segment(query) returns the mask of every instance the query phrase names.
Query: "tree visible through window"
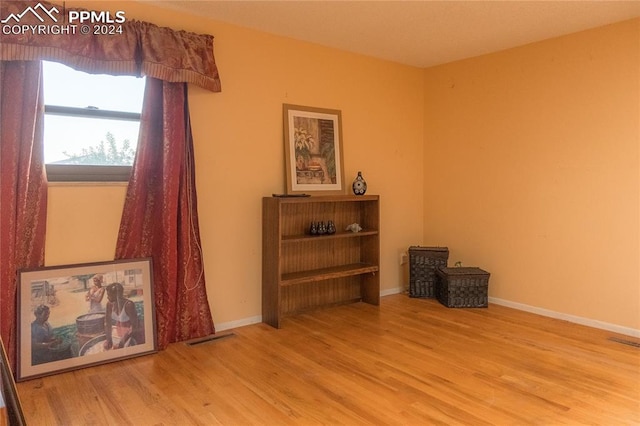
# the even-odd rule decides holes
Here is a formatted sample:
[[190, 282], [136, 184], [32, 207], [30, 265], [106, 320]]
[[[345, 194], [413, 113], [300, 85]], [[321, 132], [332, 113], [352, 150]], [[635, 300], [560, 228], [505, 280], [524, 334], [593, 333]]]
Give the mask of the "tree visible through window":
[[[126, 168], [125, 175], [116, 180], [125, 179], [133, 162], [138, 139], [139, 123], [144, 91], [144, 79], [127, 76], [94, 75], [74, 70], [61, 64], [44, 61], [43, 66], [45, 115], [44, 144], [45, 150], [45, 161], [50, 180], [111, 180], [113, 176], [106, 167]], [[87, 176], [67, 179], [77, 171]], [[107, 172], [105, 177], [99, 178], [103, 172]], [[56, 178], [61, 172], [64, 178]]]

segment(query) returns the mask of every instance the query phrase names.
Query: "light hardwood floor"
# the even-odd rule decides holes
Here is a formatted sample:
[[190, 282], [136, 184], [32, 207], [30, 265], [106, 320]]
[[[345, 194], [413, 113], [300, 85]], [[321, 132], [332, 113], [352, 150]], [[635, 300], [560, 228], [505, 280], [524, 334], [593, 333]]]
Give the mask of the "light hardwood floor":
[[383, 296], [380, 307], [358, 303], [285, 318], [281, 330], [262, 324], [237, 328], [230, 336], [195, 345], [177, 343], [156, 354], [18, 383], [18, 389], [28, 425], [246, 425], [368, 424], [411, 425], [547, 425], [572, 424], [623, 425], [640, 424], [640, 348], [609, 340], [613, 337], [639, 342], [632, 338], [490, 304], [489, 309], [448, 309], [432, 299], [412, 299], [404, 295]]

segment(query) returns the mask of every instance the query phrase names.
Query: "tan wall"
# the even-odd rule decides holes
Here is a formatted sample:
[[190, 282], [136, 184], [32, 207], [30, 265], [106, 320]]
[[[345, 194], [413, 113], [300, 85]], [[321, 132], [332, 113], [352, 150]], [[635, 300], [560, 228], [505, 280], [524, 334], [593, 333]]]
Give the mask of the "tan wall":
[[126, 183], [114, 184], [85, 183], [81, 184], [63, 183], [49, 183], [47, 221], [47, 229], [45, 251], [45, 265], [58, 265], [113, 260], [126, 189]]
[[[421, 242], [423, 231], [423, 70], [339, 51], [131, 2], [68, 2], [67, 7], [78, 4], [94, 10], [125, 10], [128, 19], [142, 19], [156, 24], [215, 36], [215, 53], [222, 79], [223, 93], [210, 93], [196, 87], [190, 87], [190, 107], [194, 137], [200, 222], [208, 293], [215, 323], [226, 324], [261, 316], [261, 197], [285, 191], [282, 104], [289, 103], [342, 110], [346, 181], [351, 182], [360, 169], [369, 185], [368, 193], [381, 195], [381, 279], [383, 291], [393, 292], [404, 285], [404, 269], [399, 266], [399, 253], [410, 245]], [[112, 259], [125, 188], [121, 186], [78, 187], [52, 186], [50, 194], [46, 263], [52, 265]], [[87, 248], [96, 238], [100, 243]]]
[[640, 169], [639, 165], [640, 123], [640, 20], [638, 19], [425, 70], [425, 218], [425, 243], [450, 246], [451, 260], [482, 267], [491, 272], [490, 296], [501, 299], [640, 330], [640, 207]]
[[[482, 266], [492, 273], [490, 292], [492, 297], [640, 330], [639, 80], [638, 20], [622, 23], [426, 70], [420, 70], [130, 2], [108, 2], [111, 10], [124, 9], [129, 17], [216, 36], [215, 50], [224, 90], [216, 95], [191, 86], [190, 103], [195, 142], [199, 207], [208, 292], [215, 323], [229, 324], [259, 317], [261, 290], [260, 199], [285, 189], [281, 105], [287, 103], [342, 109], [345, 164], [347, 182], [361, 169], [372, 193], [382, 195], [382, 291], [392, 292], [405, 285], [406, 269], [398, 266], [398, 254], [412, 244], [437, 244], [451, 247], [451, 260]], [[121, 186], [64, 186], [51, 186], [46, 254], [47, 265], [112, 259], [125, 188]], [[107, 10], [107, 2], [83, 2], [93, 10]]]

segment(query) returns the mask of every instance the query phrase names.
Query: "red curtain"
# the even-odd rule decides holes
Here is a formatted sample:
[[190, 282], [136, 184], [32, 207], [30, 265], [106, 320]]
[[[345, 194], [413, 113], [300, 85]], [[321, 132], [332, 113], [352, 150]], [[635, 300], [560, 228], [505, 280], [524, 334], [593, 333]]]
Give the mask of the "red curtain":
[[[18, 34], [2, 32], [0, 46], [0, 60], [24, 61], [39, 60], [50, 60], [63, 63], [78, 70], [93, 73], [116, 75], [140, 75], [154, 77], [165, 81], [193, 83], [213, 92], [221, 92], [221, 84], [213, 52], [213, 36], [175, 30], [136, 20], [127, 20], [123, 23], [116, 26], [121, 32], [107, 36], [98, 34], [43, 33], [26, 31]], [[20, 16], [20, 25], [36, 25], [52, 23], [48, 17], [43, 23], [32, 13], [25, 12], [34, 6], [34, 1], [0, 1], [0, 17]], [[78, 11], [83, 9], [68, 8], [41, 0], [38, 4], [60, 22], [64, 22], [70, 11]], [[8, 27], [16, 22], [9, 21]]]
[[17, 271], [22, 268], [43, 266], [46, 224], [47, 186], [43, 155], [43, 110], [41, 65], [39, 61], [30, 62], [18, 61], [10, 62], [0, 61], [0, 307], [0, 334], [5, 345], [10, 362], [15, 366], [16, 356], [16, 329]]
[[[168, 343], [211, 334], [214, 330], [206, 294], [196, 207], [193, 149], [187, 106], [186, 83], [195, 84], [215, 92], [222, 90], [213, 52], [213, 36], [158, 27], [149, 23], [126, 20], [122, 34], [106, 36], [82, 36], [70, 34], [3, 34], [0, 46], [0, 61], [22, 61], [54, 60], [87, 72], [117, 75], [146, 75], [148, 80], [141, 123], [141, 137], [127, 194], [116, 250], [116, 258], [153, 257], [154, 281], [159, 347], [165, 347]], [[0, 330], [11, 355], [15, 355], [15, 272], [18, 267], [43, 265], [43, 257], [46, 198], [46, 184], [42, 164], [42, 124], [34, 110], [41, 111], [32, 104], [39, 94], [38, 86], [32, 87], [32, 72], [11, 69], [2, 80], [2, 154], [1, 235]], [[34, 15], [22, 13], [34, 4], [28, 1], [0, 1], [0, 17], [19, 16], [21, 24], [39, 24]], [[62, 20], [70, 9], [41, 0], [42, 6]]]
[[116, 248], [116, 259], [146, 257], [152, 257], [158, 345], [162, 349], [170, 343], [205, 336], [215, 332], [207, 300], [198, 223], [192, 138], [187, 101], [187, 84], [167, 82], [147, 77], [137, 152], [127, 192]]

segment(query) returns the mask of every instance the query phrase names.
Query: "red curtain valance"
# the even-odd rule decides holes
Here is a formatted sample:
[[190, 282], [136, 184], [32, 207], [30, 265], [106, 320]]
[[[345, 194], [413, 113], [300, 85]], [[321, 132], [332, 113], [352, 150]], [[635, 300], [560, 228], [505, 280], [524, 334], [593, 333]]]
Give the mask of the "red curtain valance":
[[[0, 60], [49, 60], [61, 62], [80, 71], [118, 75], [150, 76], [164, 81], [193, 83], [214, 92], [221, 92], [221, 85], [213, 51], [213, 36], [179, 31], [145, 22], [127, 19], [123, 22], [96, 26], [90, 23], [68, 22], [69, 11], [81, 11], [82, 9], [66, 9], [62, 6], [44, 1], [20, 1], [0, 1], [0, 20], [7, 22], [0, 23]], [[114, 30], [109, 34], [95, 34], [95, 29], [99, 32]], [[83, 34], [88, 27], [88, 34]]]

